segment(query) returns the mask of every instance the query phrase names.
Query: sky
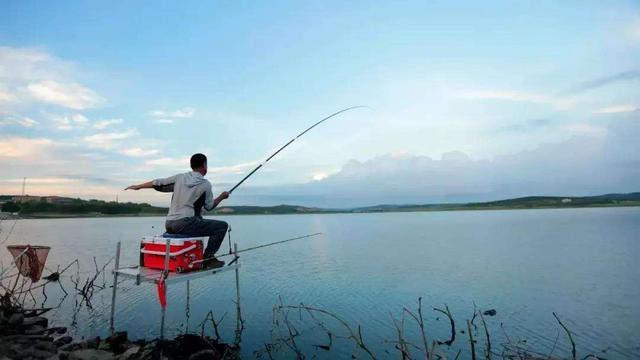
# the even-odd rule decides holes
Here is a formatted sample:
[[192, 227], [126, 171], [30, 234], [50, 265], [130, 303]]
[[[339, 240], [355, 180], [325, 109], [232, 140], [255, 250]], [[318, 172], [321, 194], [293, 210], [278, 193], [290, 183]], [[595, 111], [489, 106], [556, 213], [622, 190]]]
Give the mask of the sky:
[[349, 111], [324, 123], [292, 144], [233, 194], [227, 204], [273, 205], [282, 203], [329, 207], [343, 207], [379, 204], [478, 201], [530, 195], [580, 195], [640, 191], [640, 4], [635, 1], [323, 1], [319, 2], [185, 1], [36, 2], [38, 1], [0, 1], [0, 194], [19, 194], [26, 176], [26, 193], [167, 204], [171, 195], [148, 191], [121, 191], [126, 185], [188, 171], [188, 157], [202, 151], [209, 157], [209, 174], [215, 193], [228, 189], [269, 154], [315, 121], [346, 107], [365, 104], [371, 108]]

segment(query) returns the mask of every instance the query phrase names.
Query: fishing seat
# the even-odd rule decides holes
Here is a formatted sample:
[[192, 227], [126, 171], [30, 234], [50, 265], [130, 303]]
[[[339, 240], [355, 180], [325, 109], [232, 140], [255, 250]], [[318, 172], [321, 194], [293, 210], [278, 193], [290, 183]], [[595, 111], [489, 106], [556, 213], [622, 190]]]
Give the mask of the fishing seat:
[[174, 234], [165, 232], [162, 235], [163, 238], [176, 239], [192, 238], [197, 237], [201, 237], [199, 236], [188, 235], [180, 234]]

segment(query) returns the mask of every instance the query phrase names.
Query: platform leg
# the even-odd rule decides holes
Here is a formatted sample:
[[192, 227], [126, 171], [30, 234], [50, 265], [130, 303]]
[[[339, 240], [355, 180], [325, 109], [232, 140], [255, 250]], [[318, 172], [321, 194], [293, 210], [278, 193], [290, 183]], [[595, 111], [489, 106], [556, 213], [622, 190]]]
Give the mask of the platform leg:
[[[166, 307], [161, 307], [161, 317], [160, 336], [160, 340], [164, 340], [165, 321], [166, 311]], [[167, 289], [165, 283], [165, 289]]]
[[[170, 252], [170, 241], [169, 238], [166, 242], [166, 250], [164, 262], [164, 270], [162, 275], [165, 279], [168, 275], [169, 268]], [[164, 340], [165, 317], [166, 315], [166, 307], [161, 306], [162, 310], [161, 311], [161, 317], [160, 340]], [[165, 292], [168, 293], [168, 287], [165, 281], [164, 287], [165, 285]]]
[[190, 310], [190, 281], [186, 281], [186, 290], [187, 294], [186, 299], [186, 326], [185, 333], [188, 333], [189, 331]]
[[115, 331], [115, 323], [114, 325], [115, 309], [116, 300], [117, 286], [118, 274], [117, 270], [119, 269], [119, 262], [121, 246], [120, 240], [117, 244], [117, 248], [116, 253], [114, 270], [113, 274], [114, 274], [113, 282], [112, 297], [110, 317], [110, 331], [112, 335]]
[[[236, 291], [236, 343], [239, 344], [241, 339], [241, 335], [243, 326], [241, 312], [240, 297], [239, 274], [239, 269], [237, 266], [235, 269]], [[234, 243], [234, 258], [237, 262], [238, 256], [238, 252], [237, 243]]]

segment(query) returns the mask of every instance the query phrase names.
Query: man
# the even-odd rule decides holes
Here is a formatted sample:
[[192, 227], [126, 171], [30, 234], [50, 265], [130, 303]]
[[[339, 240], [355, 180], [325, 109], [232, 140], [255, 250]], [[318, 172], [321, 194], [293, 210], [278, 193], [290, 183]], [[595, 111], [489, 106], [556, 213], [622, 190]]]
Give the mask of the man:
[[212, 210], [223, 200], [229, 198], [229, 193], [225, 191], [214, 199], [211, 183], [203, 177], [207, 174], [207, 159], [204, 154], [198, 153], [190, 158], [191, 172], [179, 174], [166, 178], [157, 179], [137, 185], [128, 186], [125, 190], [136, 190], [148, 188], [154, 188], [160, 191], [167, 191], [160, 189], [173, 187], [173, 194], [165, 225], [167, 233], [195, 236], [210, 236], [203, 257], [207, 260], [204, 265], [208, 268], [224, 266], [224, 262], [215, 258], [214, 254], [220, 247], [229, 225], [223, 221], [204, 219], [200, 216], [200, 209], [194, 209], [194, 205], [204, 199], [204, 209], [208, 211]]

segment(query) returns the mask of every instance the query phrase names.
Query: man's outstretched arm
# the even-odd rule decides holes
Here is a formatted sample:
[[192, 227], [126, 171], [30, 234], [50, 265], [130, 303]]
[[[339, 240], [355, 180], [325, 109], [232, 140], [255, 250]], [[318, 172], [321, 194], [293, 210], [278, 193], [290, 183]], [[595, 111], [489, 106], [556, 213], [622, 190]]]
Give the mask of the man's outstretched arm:
[[154, 188], [154, 186], [162, 186], [171, 184], [175, 183], [176, 179], [178, 175], [176, 175], [166, 178], [161, 178], [150, 181], [140, 184], [136, 185], [132, 185], [124, 189], [127, 190], [136, 190], [148, 188]]
[[153, 188], [153, 181], [149, 181], [141, 184], [128, 186], [128, 187], [123, 190], [136, 190], [148, 188]]

